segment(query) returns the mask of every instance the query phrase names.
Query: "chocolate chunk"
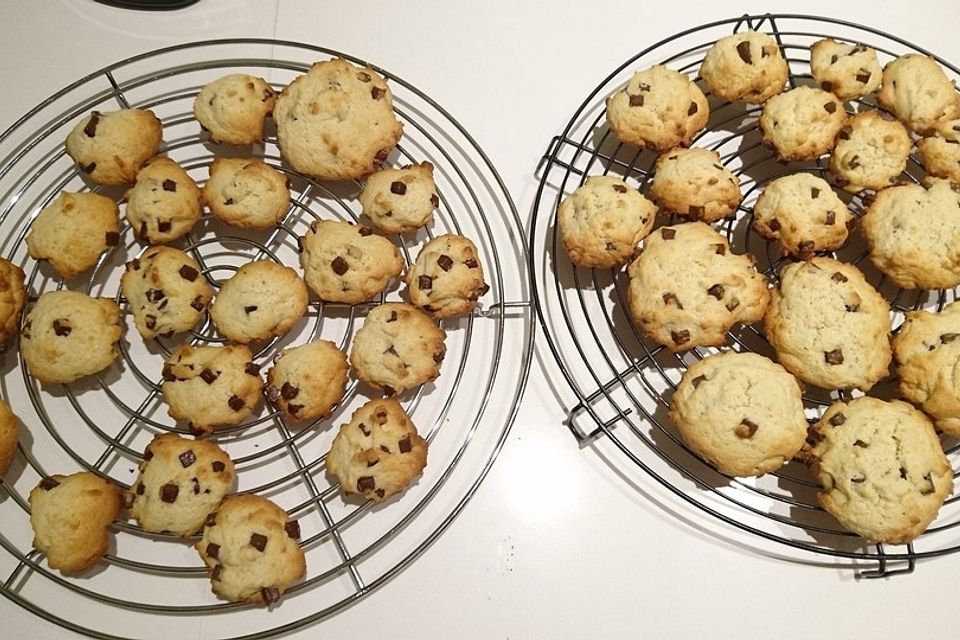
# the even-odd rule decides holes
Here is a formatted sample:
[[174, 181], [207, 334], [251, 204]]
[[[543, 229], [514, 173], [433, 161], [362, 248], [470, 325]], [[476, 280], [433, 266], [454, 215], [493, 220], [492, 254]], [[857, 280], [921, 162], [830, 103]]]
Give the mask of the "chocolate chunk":
[[381, 499], [385, 497], [385, 490], [381, 488], [382, 489], [377, 489], [375, 492], [377, 496]]
[[389, 155], [389, 149], [380, 149], [375, 156], [375, 160], [377, 163], [381, 163], [385, 162]]
[[942, 343], [946, 344], [954, 341], [959, 338], [960, 338], [960, 334], [956, 333], [946, 333], [940, 335], [940, 339]]
[[814, 251], [815, 246], [815, 242], [811, 240], [806, 240], [798, 243], [798, 251], [801, 253], [810, 253]]
[[386, 385], [382, 385], [382, 389], [385, 395], [389, 397], [394, 395], [396, 394], [396, 390], [390, 386]]
[[437, 260], [437, 263], [443, 271], [447, 272], [451, 269], [454, 263], [450, 257], [445, 254], [441, 254]]
[[733, 297], [728, 302], [725, 307], [728, 311], [733, 312], [740, 304], [739, 298]]
[[868, 70], [861, 69], [859, 73], [855, 77], [858, 82], [865, 84], [869, 82], [871, 75]]
[[196, 462], [196, 457], [192, 449], [180, 454], [179, 459], [181, 464], [184, 468], [188, 468]]
[[644, 102], [644, 96], [641, 94], [633, 94], [629, 96], [629, 106], [635, 107], [639, 106], [643, 106]]
[[668, 292], [664, 293], [662, 297], [664, 304], [674, 304], [681, 311], [683, 307], [676, 295], [672, 293]]
[[407, 187], [405, 183], [401, 181], [392, 181], [390, 188], [391, 193], [398, 195], [403, 195], [406, 193]]
[[725, 255], [726, 249], [725, 245], [721, 244], [715, 244], [715, 251], [717, 255]]
[[824, 91], [828, 91], [829, 92], [833, 90], [833, 84], [829, 81], [825, 81], [821, 83], [821, 87]]
[[208, 368], [206, 368], [201, 371], [200, 376], [201, 379], [208, 384], [212, 384], [219, 376], [219, 372], [215, 372]]
[[828, 211], [825, 216], [824, 225], [831, 225], [835, 224], [836, 220], [835, 211]]
[[138, 258], [134, 258], [133, 260], [129, 262], [126, 266], [128, 270], [137, 271], [141, 268], [141, 263]]
[[740, 57], [744, 62], [748, 64], [752, 64], [752, 58], [750, 48], [750, 43], [747, 41], [743, 41], [738, 44], [736, 48], [738, 53]]
[[621, 184], [616, 184], [612, 185], [612, 187], [616, 192], [621, 193], [626, 193], [628, 189], [627, 188], [627, 187]]
[[859, 159], [859, 155], [855, 154], [848, 162], [848, 168], [852, 170], [858, 168], [860, 165]]
[[172, 225], [170, 221], [158, 221], [157, 226], [158, 232], [163, 233], [170, 232]]
[[120, 239], [119, 232], [105, 232], [105, 242], [107, 246], [118, 246]]
[[859, 304], [846, 304], [845, 307], [847, 312], [854, 312], [858, 311], [859, 307]]
[[811, 190], [811, 198], [814, 199], [818, 198], [818, 197], [820, 193], [820, 189], [816, 188], [817, 187], [812, 187]]
[[696, 102], [691, 102], [687, 112], [690, 117], [698, 112], [698, 106]]
[[839, 272], [834, 272], [831, 277], [831, 280], [837, 283], [844, 283], [848, 282], [848, 278], [843, 274]]
[[248, 315], [258, 309], [258, 306], [254, 305], [247, 305], [249, 306], [244, 306], [244, 312]]
[[206, 552], [207, 556], [211, 558], [218, 559], [219, 557], [220, 546], [214, 543], [209, 543], [207, 547]]
[[718, 300], [722, 300], [725, 291], [723, 285], [719, 284], [715, 284], [708, 289], [708, 295], [712, 296]]
[[215, 581], [219, 581], [221, 577], [222, 573], [222, 565], [218, 564], [212, 570], [211, 575], [211, 579]]
[[334, 260], [331, 261], [331, 267], [337, 275], [342, 275], [346, 273], [349, 269], [349, 265], [345, 259], [341, 256], [337, 256]]
[[277, 587], [265, 587], [261, 589], [260, 593], [263, 603], [269, 606], [270, 605], [276, 602], [280, 599], [281, 593]]
[[179, 491], [178, 485], [173, 483], [169, 483], [162, 486], [160, 490], [160, 497], [163, 502], [170, 503], [174, 503], [177, 499]]
[[421, 275], [418, 279], [418, 287], [422, 290], [428, 290], [432, 289], [432, 277], [425, 275]]
[[477, 295], [480, 296], [485, 295], [490, 289], [490, 285], [486, 283], [484, 283], [480, 288], [478, 291]]
[[390, 316], [386, 321], [387, 323], [396, 321], [398, 317], [397, 312], [395, 311], [391, 311], [391, 315]]
[[371, 77], [368, 73], [362, 71], [357, 73], [357, 78], [362, 82], [370, 82], [372, 78]]
[[136, 490], [136, 494], [139, 495], [144, 495], [146, 489], [145, 485], [141, 482], [137, 484]]
[[748, 439], [753, 437], [758, 429], [758, 425], [748, 419], [744, 418], [737, 426], [734, 431], [737, 436], [742, 439]]
[[694, 388], [698, 388], [701, 383], [707, 379], [704, 375], [700, 375], [693, 379], [692, 382]]
[[680, 331], [671, 331], [671, 337], [673, 341], [676, 345], [680, 345], [689, 342], [690, 338], [690, 331], [685, 329]]
[[358, 228], [358, 232], [360, 236], [366, 237], [372, 235], [373, 231], [368, 227], [361, 225]]
[[830, 102], [826, 103], [822, 106], [827, 112], [831, 114], [837, 111], [837, 103], [832, 101]]
[[165, 298], [166, 296], [164, 291], [160, 289], [150, 289], [146, 291], [145, 296], [148, 301], [156, 303]]
[[249, 544], [259, 551], [263, 552], [266, 546], [268, 541], [267, 536], [259, 533], [252, 533]]
[[81, 166], [81, 169], [85, 172], [89, 174], [89, 173], [93, 173], [95, 171], [97, 166], [95, 162], [92, 162], [85, 166]]
[[139, 226], [138, 230], [136, 234], [140, 239], [147, 239], [148, 235], [148, 229], [146, 221], [142, 221]]
[[212, 464], [212, 470], [215, 472], [221, 472], [225, 470], [225, 465], [226, 464], [221, 461], [214, 461]]
[[280, 390], [281, 397], [285, 400], [290, 400], [296, 397], [299, 393], [299, 388], [293, 385], [288, 382], [284, 382]]
[[434, 353], [433, 358], [436, 364], [441, 364], [444, 359], [445, 355], [445, 351], [440, 351], [442, 352], [438, 352]]
[[865, 482], [865, 477], [855, 476], [857, 477], [851, 477], [850, 481], [853, 483], [859, 484]]
[[440, 203], [439, 196], [436, 194], [432, 194], [430, 198], [430, 201], [433, 207], [439, 207]]
[[781, 224], [776, 218], [772, 218], [768, 224], [768, 228], [772, 231], [777, 231], [781, 229]]
[[675, 238], [676, 234], [676, 230], [671, 228], [661, 228], [661, 235], [664, 240], [671, 240]]
[[39, 484], [40, 488], [46, 491], [49, 491], [56, 487], [60, 485], [60, 482], [54, 478], [49, 476], [43, 478]]
[[195, 281], [199, 274], [197, 270], [191, 266], [184, 264], [179, 270], [179, 275], [184, 279], [190, 281]]
[[358, 478], [357, 483], [357, 489], [359, 492], [363, 492], [372, 490], [376, 488], [375, 481], [372, 476], [363, 476]]
[[369, 437], [371, 434], [371, 432], [364, 423], [360, 423], [359, 422], [358, 427], [364, 435], [364, 436]]
[[288, 536], [293, 539], [300, 539], [301, 535], [301, 530], [299, 524], [297, 520], [287, 521], [284, 528]]
[[384, 354], [391, 354], [391, 355], [399, 357], [399, 355], [394, 346], [394, 345], [391, 344], [384, 352]]
[[698, 205], [690, 205], [688, 208], [688, 215], [698, 218], [702, 218], [705, 212], [705, 207]]
[[198, 311], [203, 311], [205, 305], [202, 297], [198, 296], [191, 302], [191, 307]]
[[231, 409], [235, 411], [239, 411], [244, 408], [245, 404], [244, 400], [238, 396], [232, 395], [228, 401], [228, 405]]
[[177, 188], [177, 183], [170, 179], [166, 179], [162, 184], [163, 190], [169, 192], [176, 192]]
[[380, 445], [379, 448], [382, 452], [387, 453], [391, 453], [390, 449], [386, 446], [384, 445]]
[[378, 100], [386, 94], [386, 90], [378, 87], [372, 87], [371, 91], [371, 95], [374, 100]]
[[144, 460], [147, 461], [151, 460], [154, 456], [153, 450], [147, 449], [144, 455]]
[[838, 348], [832, 351], [824, 352], [824, 358], [826, 363], [833, 365], [838, 365], [843, 363], [844, 361], [842, 350]]
[[260, 366], [253, 362], [248, 362], [245, 366], [245, 373], [252, 376], [257, 377], [260, 375]]
[[295, 418], [304, 407], [304, 405], [296, 404], [292, 404], [288, 403], [287, 408], [287, 412]]
[[855, 440], [854, 445], [855, 446], [862, 448], [868, 448], [869, 444], [859, 439]]
[[91, 115], [89, 120], [83, 130], [85, 135], [89, 137], [95, 137], [96, 133], [96, 129], [98, 125], [100, 118], [101, 113], [97, 111], [93, 111]]
[[844, 140], [849, 140], [852, 132], [852, 127], [846, 126], [840, 130], [838, 134], [838, 138]]
[[398, 446], [400, 453], [409, 453], [412, 448], [410, 439], [411, 438], [407, 437], [402, 439], [398, 442]]
[[166, 363], [163, 368], [162, 372], [162, 376], [165, 381], [178, 381], [177, 377], [173, 374], [172, 370], [172, 366], [170, 363]]
[[379, 463], [379, 459], [375, 459], [373, 460], [369, 460], [367, 463], [367, 468], [370, 468], [375, 466]]
[[69, 323], [66, 319], [55, 319], [53, 322], [53, 328], [55, 335], [62, 337], [66, 337], [70, 335], [72, 328]]
[[386, 410], [379, 410], [375, 415], [376, 418], [379, 425], [382, 425], [386, 423], [388, 418]]

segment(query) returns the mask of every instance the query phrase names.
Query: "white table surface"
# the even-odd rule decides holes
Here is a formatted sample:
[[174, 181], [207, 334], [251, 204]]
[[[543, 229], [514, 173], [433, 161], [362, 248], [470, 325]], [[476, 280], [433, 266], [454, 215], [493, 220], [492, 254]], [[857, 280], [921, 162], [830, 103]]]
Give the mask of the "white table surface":
[[[851, 571], [822, 565], [823, 557], [794, 563], [751, 548], [753, 541], [686, 512], [650, 486], [628, 484], [605, 459], [609, 446], [581, 450], [560, 422], [565, 414], [537, 357], [531, 383], [506, 446], [480, 490], [447, 532], [400, 576], [358, 604], [301, 633], [297, 637], [615, 638], [620, 637], [951, 637], [958, 555], [920, 563], [914, 574], [883, 580], [857, 580]], [[749, 12], [793, 12], [844, 18], [894, 32], [955, 62], [960, 61], [955, 1], [844, 3], [822, 1], [640, 3], [617, 0], [588, 2], [424, 2], [205, 0], [183, 12], [147, 14], [115, 9], [83, 0], [0, 1], [0, 88], [0, 130], [40, 100], [79, 77], [125, 57], [165, 45], [217, 37], [254, 36], [310, 42], [372, 60], [424, 90], [464, 125], [496, 165], [525, 220], [529, 216], [536, 186], [533, 171], [546, 146], [591, 89], [624, 59], [662, 37], [699, 23]], [[72, 636], [0, 598], [4, 637], [56, 638]]]

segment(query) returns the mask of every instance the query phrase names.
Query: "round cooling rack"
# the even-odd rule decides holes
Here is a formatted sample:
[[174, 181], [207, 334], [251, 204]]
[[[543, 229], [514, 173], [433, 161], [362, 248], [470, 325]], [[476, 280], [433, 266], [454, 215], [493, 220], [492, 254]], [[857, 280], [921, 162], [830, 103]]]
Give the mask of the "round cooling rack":
[[[625, 312], [627, 279], [623, 271], [593, 270], [573, 266], [560, 242], [556, 224], [557, 205], [592, 175], [616, 175], [645, 191], [657, 155], [620, 143], [606, 126], [605, 97], [622, 88], [633, 73], [659, 63], [689, 75], [703, 87], [712, 108], [709, 124], [691, 145], [718, 150], [724, 164], [739, 177], [744, 197], [735, 219], [716, 224], [738, 253], [749, 252], [758, 258], [758, 267], [773, 280], [788, 259], [750, 229], [753, 204], [769, 180], [801, 170], [827, 177], [827, 157], [811, 163], [780, 163], [762, 143], [758, 125], [760, 106], [727, 103], [708, 93], [697, 73], [707, 49], [719, 38], [750, 28], [767, 33], [777, 40], [790, 67], [788, 88], [811, 83], [810, 46], [825, 37], [875, 48], [882, 64], [902, 54], [928, 51], [885, 32], [829, 18], [769, 14], [738, 17], [694, 27], [658, 42], [620, 65], [587, 96], [561, 134], [552, 139], [538, 168], [540, 180], [534, 203], [530, 255], [536, 307], [548, 346], [575, 397], [565, 402], [568, 426], [581, 445], [595, 447], [627, 482], [655, 490], [658, 501], [715, 527], [721, 537], [738, 531], [750, 533], [748, 546], [792, 561], [811, 562], [813, 553], [833, 557], [826, 564], [858, 570], [860, 576], [875, 577], [913, 571], [918, 559], [960, 551], [960, 498], [950, 497], [932, 526], [910, 545], [871, 545], [845, 530], [819, 507], [816, 499], [817, 485], [807, 470], [797, 461], [761, 478], [732, 478], [722, 475], [688, 449], [666, 417], [671, 394], [687, 366], [716, 350], [700, 348], [679, 355], [644, 340]], [[891, 284], [865, 260], [866, 248], [855, 231], [849, 244], [835, 254], [838, 259], [856, 264], [892, 305], [894, 326], [901, 324], [905, 310], [939, 309], [957, 297], [955, 291], [903, 291]], [[726, 346], [775, 357], [763, 334], [753, 326], [729, 332]], [[809, 419], [814, 419], [841, 394], [810, 388], [804, 398]], [[912, 156], [902, 179], [917, 181], [925, 177], [921, 164]], [[873, 96], [846, 104], [848, 111], [877, 108]], [[840, 194], [858, 216], [865, 210], [864, 198]], [[943, 442], [955, 470], [960, 464], [957, 442]], [[870, 393], [892, 397], [895, 385], [886, 379]], [[949, 77], [960, 78], [957, 67], [937, 57]]]
[[[329, 617], [389, 581], [428, 547], [464, 508], [493, 464], [513, 422], [530, 372], [534, 327], [524, 233], [512, 200], [486, 155], [456, 120], [416, 87], [375, 66], [391, 85], [404, 136], [385, 164], [393, 167], [427, 160], [434, 165], [440, 204], [430, 229], [392, 238], [409, 265], [427, 240], [442, 233], [460, 233], [475, 241], [490, 289], [472, 316], [444, 321], [447, 352], [438, 380], [398, 397], [430, 445], [427, 469], [403, 494], [380, 505], [342, 497], [338, 486], [324, 471], [324, 460], [337, 428], [375, 392], [351, 379], [345, 398], [330, 419], [311, 424], [287, 424], [267, 401], [242, 426], [217, 432], [216, 439], [237, 464], [238, 490], [268, 496], [300, 521], [308, 574], [269, 610], [217, 600], [192, 541], [143, 532], [131, 521], [117, 522], [109, 554], [94, 569], [78, 577], [49, 570], [42, 555], [33, 550], [27, 495], [44, 475], [89, 469], [125, 487], [134, 480], [144, 446], [158, 433], [187, 430], [168, 417], [158, 386], [165, 355], [179, 342], [221, 343], [208, 320], [188, 336], [146, 343], [135, 330], [128, 311], [120, 358], [104, 372], [69, 385], [41, 385], [28, 376], [13, 340], [2, 355], [2, 396], [9, 399], [22, 424], [19, 449], [0, 489], [0, 594], [55, 625], [98, 638], [196, 637], [211, 638], [264, 638], [279, 635]], [[104, 189], [83, 179], [64, 152], [63, 143], [70, 129], [89, 111], [131, 107], [152, 109], [163, 123], [164, 152], [202, 184], [216, 155], [258, 156], [288, 176], [293, 200], [287, 214], [274, 231], [253, 233], [229, 228], [208, 217], [176, 245], [194, 255], [214, 288], [248, 260], [275, 260], [299, 269], [298, 240], [316, 219], [357, 220], [359, 183], [324, 183], [301, 176], [282, 163], [272, 129], [263, 144], [240, 148], [211, 144], [192, 116], [193, 99], [203, 85], [230, 72], [262, 76], [278, 91], [317, 61], [338, 56], [366, 63], [331, 50], [293, 42], [239, 39], [183, 44], [134, 57], [87, 76], [44, 101], [0, 135], [0, 222], [2, 255], [25, 269], [32, 301], [42, 292], [64, 288], [116, 299], [126, 311], [118, 286], [124, 264], [144, 249], [124, 223], [120, 245], [106, 254], [92, 271], [68, 282], [27, 256], [24, 239], [36, 214], [62, 191], [98, 191], [122, 201], [122, 190]], [[381, 301], [402, 299], [396, 283], [372, 303], [350, 306], [311, 301], [306, 317], [281, 339], [254, 345], [255, 359], [265, 372], [279, 349], [324, 337], [346, 350], [368, 311]]]

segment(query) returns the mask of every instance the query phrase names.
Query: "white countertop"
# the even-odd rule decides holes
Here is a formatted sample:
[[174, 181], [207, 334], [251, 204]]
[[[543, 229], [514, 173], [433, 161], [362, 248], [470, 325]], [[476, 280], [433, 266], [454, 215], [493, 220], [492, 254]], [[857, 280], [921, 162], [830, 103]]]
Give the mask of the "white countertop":
[[[960, 566], [960, 555], [920, 562], [915, 573], [882, 580], [857, 580], [850, 569], [830, 567], [829, 558], [810, 555], [790, 562], [768, 545], [756, 550], [754, 541], [678, 504], [651, 483], [627, 482], [618, 472], [617, 454], [602, 442], [582, 450], [561, 423], [572, 394], [564, 386], [548, 353], [540, 348], [516, 423], [490, 474], [457, 520], [430, 548], [395, 579], [355, 605], [296, 635], [300, 637], [492, 638], [745, 637], [919, 637], [948, 634], [954, 597], [950, 587]], [[859, 5], [813, 0], [806, 2], [688, 2], [677, 5], [604, 0], [588, 3], [525, 2], [347, 2], [202, 0], [192, 8], [172, 13], [141, 13], [115, 9], [84, 0], [47, 0], [25, 3], [6, 0], [0, 27], [4, 53], [0, 65], [0, 129], [4, 129], [36, 103], [77, 78], [130, 55], [181, 42], [233, 36], [263, 37], [309, 42], [371, 60], [422, 89], [460, 121], [489, 156], [511, 192], [522, 217], [528, 220], [537, 185], [534, 170], [550, 139], [559, 132], [587, 94], [622, 61], [655, 41], [693, 25], [748, 12], [795, 12], [861, 21], [921, 45], [955, 63], [960, 62], [955, 1]], [[0, 597], [0, 621], [18, 637], [73, 637]], [[198, 619], [197, 638], [209, 637]]]

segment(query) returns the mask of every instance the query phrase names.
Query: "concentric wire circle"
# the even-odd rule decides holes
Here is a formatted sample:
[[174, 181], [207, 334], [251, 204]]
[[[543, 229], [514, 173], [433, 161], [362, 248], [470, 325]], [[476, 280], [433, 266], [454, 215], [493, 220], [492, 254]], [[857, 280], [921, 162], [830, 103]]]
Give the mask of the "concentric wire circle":
[[[33, 550], [27, 496], [42, 476], [87, 469], [128, 487], [146, 444], [158, 433], [187, 431], [168, 416], [159, 388], [164, 357], [179, 343], [222, 344], [208, 317], [189, 334], [146, 342], [136, 332], [118, 285], [124, 264], [143, 250], [125, 224], [118, 247], [105, 254], [93, 270], [67, 282], [27, 256], [24, 240], [36, 215], [63, 190], [100, 192], [122, 202], [123, 192], [86, 182], [62, 150], [68, 132], [86, 113], [129, 107], [153, 109], [164, 125], [164, 153], [178, 162], [201, 185], [214, 156], [257, 156], [287, 175], [293, 196], [290, 209], [276, 229], [265, 233], [232, 229], [207, 216], [177, 246], [196, 258], [214, 289], [247, 261], [272, 260], [299, 269], [298, 241], [315, 219], [358, 221], [358, 183], [323, 183], [298, 174], [282, 162], [271, 130], [263, 143], [246, 149], [212, 144], [192, 117], [192, 101], [203, 85], [227, 73], [252, 73], [280, 90], [316, 61], [337, 57], [364, 62], [325, 48], [274, 40], [231, 39], [184, 44], [139, 55], [88, 75], [44, 101], [0, 135], [0, 220], [2, 255], [24, 268], [32, 300], [43, 292], [64, 288], [115, 299], [126, 312], [127, 330], [113, 367], [69, 385], [41, 385], [29, 376], [13, 341], [2, 355], [2, 391], [23, 423], [18, 453], [0, 488], [0, 594], [56, 625], [98, 638], [131, 638], [167, 636], [264, 638], [275, 636], [329, 617], [387, 582], [427, 548], [464, 508], [495, 460], [518, 410], [531, 365], [533, 328], [524, 234], [515, 207], [488, 158], [458, 122], [418, 88], [375, 66], [391, 85], [404, 136], [386, 164], [393, 167], [427, 160], [433, 164], [441, 204], [430, 227], [415, 234], [392, 235], [408, 265], [429, 238], [445, 233], [464, 234], [476, 243], [490, 290], [472, 316], [444, 321], [447, 352], [438, 380], [398, 397], [430, 445], [427, 470], [402, 496], [379, 505], [342, 497], [334, 478], [324, 474], [325, 457], [337, 427], [376, 392], [351, 379], [346, 396], [330, 419], [309, 424], [289, 423], [267, 402], [241, 426], [217, 431], [216, 440], [237, 464], [238, 490], [266, 495], [299, 519], [308, 575], [269, 610], [220, 601], [211, 592], [206, 570], [190, 544], [171, 535], [144, 533], [133, 521], [116, 523], [113, 547], [98, 568], [81, 576], [64, 576], [48, 569], [42, 556]], [[255, 360], [265, 372], [280, 349], [323, 337], [347, 351], [368, 310], [382, 301], [403, 299], [398, 283], [372, 302], [351, 307], [312, 300], [305, 318], [284, 337], [254, 344]]]
[[[876, 48], [882, 65], [899, 55], [926, 50], [887, 33], [831, 18], [769, 14], [732, 18], [697, 26], [660, 41], [621, 64], [586, 97], [561, 134], [552, 140], [539, 167], [540, 182], [534, 205], [530, 257], [538, 315], [550, 349], [576, 399], [568, 406], [568, 426], [583, 446], [599, 437], [608, 439], [619, 452], [612, 462], [626, 478], [654, 479], [667, 498], [719, 519], [725, 525], [801, 551], [797, 558], [809, 558], [806, 552], [835, 556], [839, 564], [874, 567], [864, 575], [881, 575], [912, 570], [916, 559], [960, 551], [960, 497], [950, 498], [929, 530], [911, 544], [900, 547], [871, 546], [845, 530], [818, 506], [814, 478], [797, 462], [763, 478], [732, 479], [722, 475], [687, 448], [666, 416], [671, 394], [688, 365], [716, 350], [698, 349], [678, 355], [645, 341], [626, 313], [626, 273], [585, 269], [573, 266], [559, 240], [556, 219], [557, 205], [592, 175], [617, 175], [645, 192], [657, 155], [619, 142], [605, 123], [605, 98], [623, 86], [633, 73], [659, 63], [687, 74], [703, 88], [712, 109], [709, 124], [691, 145], [717, 150], [725, 166], [739, 177], [744, 197], [735, 219], [716, 224], [738, 253], [750, 252], [758, 258], [758, 267], [773, 280], [789, 258], [750, 229], [753, 204], [769, 180], [803, 170], [829, 179], [826, 157], [812, 163], [781, 163], [762, 143], [757, 123], [761, 107], [723, 101], [711, 95], [697, 74], [708, 47], [722, 37], [751, 28], [774, 36], [790, 66], [788, 88], [813, 83], [810, 71], [810, 46], [824, 37]], [[834, 257], [857, 265], [892, 305], [894, 326], [901, 324], [905, 310], [939, 309], [957, 297], [955, 291], [905, 291], [890, 284], [866, 259], [866, 247], [856, 234]], [[744, 327], [728, 333], [727, 347], [773, 356], [773, 351], [757, 327]], [[809, 419], [814, 419], [841, 394], [809, 388], [804, 398]], [[920, 181], [925, 173], [916, 158], [912, 156], [902, 179]], [[863, 215], [868, 197], [842, 195], [855, 215]], [[877, 108], [874, 96], [846, 103], [849, 112]], [[891, 397], [895, 387], [886, 379], [870, 394]], [[955, 468], [960, 464], [956, 442], [943, 442]], [[956, 66], [936, 58], [954, 81], [960, 74]]]

